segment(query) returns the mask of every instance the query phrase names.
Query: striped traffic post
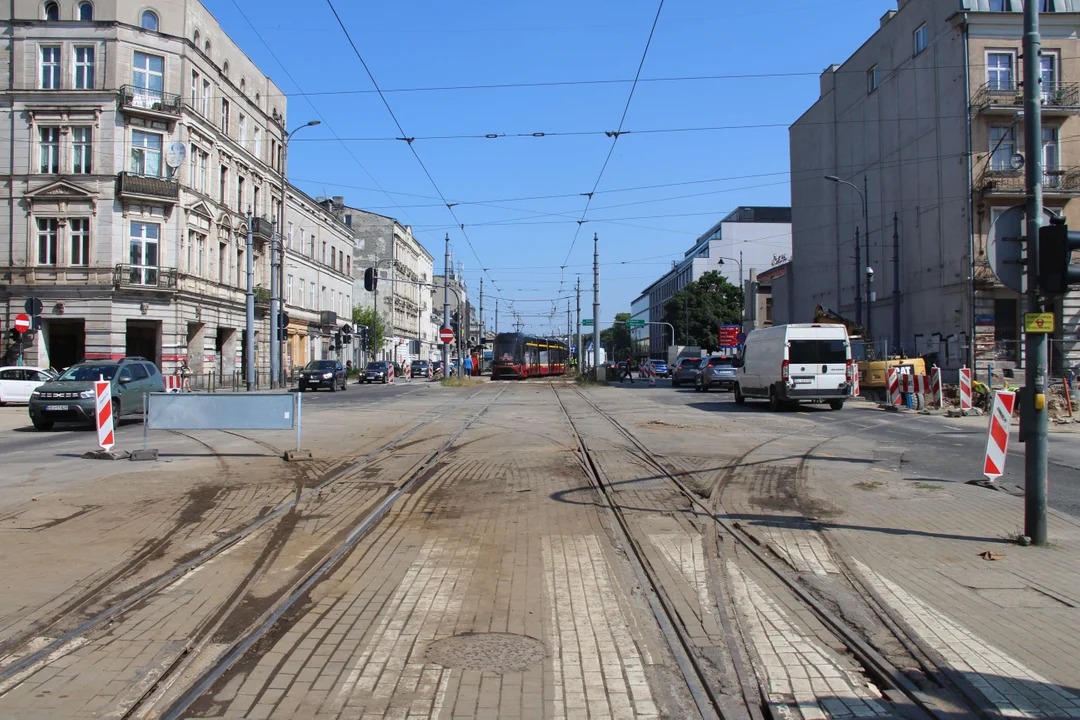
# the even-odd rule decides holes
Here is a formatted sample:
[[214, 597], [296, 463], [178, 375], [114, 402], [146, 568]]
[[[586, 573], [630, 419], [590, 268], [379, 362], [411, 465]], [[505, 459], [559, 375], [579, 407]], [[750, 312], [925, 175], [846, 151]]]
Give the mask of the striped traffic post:
[[1015, 393], [1007, 390], [1000, 390], [995, 393], [988, 434], [983, 473], [991, 483], [1004, 474], [1009, 436], [1015, 400]]
[[389, 380], [387, 381], [391, 384], [395, 384], [395, 379], [394, 362], [389, 362], [388, 374]]
[[115, 444], [114, 427], [112, 408], [111, 385], [109, 381], [99, 380], [94, 383], [95, 388], [96, 406], [95, 417], [99, 447], [108, 453]]
[[888, 369], [887, 376], [887, 404], [892, 405], [899, 405], [903, 402], [900, 388], [901, 374], [896, 367]]
[[852, 396], [856, 397], [860, 396], [860, 373], [858, 367], [856, 366], [853, 373]]
[[972, 382], [971, 369], [964, 367], [959, 370], [959, 397], [961, 410], [969, 410], [973, 408], [972, 397]]
[[931, 391], [932, 399], [938, 409], [944, 408], [942, 385], [941, 380], [941, 370], [936, 365], [931, 368]]

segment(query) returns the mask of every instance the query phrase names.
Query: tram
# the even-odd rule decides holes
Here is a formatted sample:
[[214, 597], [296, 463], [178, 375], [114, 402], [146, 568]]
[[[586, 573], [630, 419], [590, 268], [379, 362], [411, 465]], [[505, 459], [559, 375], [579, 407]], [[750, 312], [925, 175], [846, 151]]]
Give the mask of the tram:
[[567, 344], [559, 340], [528, 335], [521, 333], [499, 333], [495, 339], [492, 360], [492, 379], [522, 379], [565, 374], [568, 370], [569, 350]]

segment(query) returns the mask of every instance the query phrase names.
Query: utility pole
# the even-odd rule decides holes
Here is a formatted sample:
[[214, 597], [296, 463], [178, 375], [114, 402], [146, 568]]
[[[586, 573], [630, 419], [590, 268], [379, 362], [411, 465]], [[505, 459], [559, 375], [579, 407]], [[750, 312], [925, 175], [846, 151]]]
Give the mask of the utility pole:
[[[1039, 262], [1039, 229], [1042, 223], [1042, 177], [1043, 173], [1041, 124], [1041, 40], [1039, 30], [1039, 3], [1029, 1], [1024, 4], [1024, 36], [1023, 40], [1024, 76], [1024, 113], [1026, 160], [1025, 166], [1026, 204], [1027, 312], [1041, 312], [1044, 308], [1038, 294]], [[1023, 423], [1025, 427], [1025, 533], [1035, 545], [1044, 545], [1048, 542], [1047, 504], [1048, 413], [1045, 400], [1047, 380], [1047, 335], [1043, 333], [1025, 333], [1025, 390], [1021, 399], [1027, 410]]]
[[571, 343], [572, 343], [571, 336], [571, 306], [568, 298], [567, 307], [567, 327], [566, 325], [567, 335], [566, 333], [568, 350]]
[[579, 373], [583, 367], [583, 355], [581, 325], [581, 283], [579, 274], [577, 279], [576, 288], [576, 326], [577, 330], [576, 335], [576, 356]]
[[498, 299], [496, 296], [495, 303], [495, 307], [494, 330], [494, 334], [497, 336], [499, 332], [499, 322], [498, 318], [499, 306]]
[[275, 218], [272, 234], [271, 247], [271, 285], [270, 308], [270, 388], [277, 387], [280, 374], [280, 340], [279, 336], [280, 314], [279, 281], [279, 248], [280, 244], [279, 229]]
[[[442, 329], [450, 328], [449, 291], [450, 255], [450, 245], [449, 236], [447, 232], [445, 240], [444, 283], [444, 294], [443, 317]], [[443, 376], [447, 378], [450, 377], [449, 368], [449, 343], [443, 342], [442, 356], [443, 368]]]
[[872, 292], [871, 285], [873, 277], [870, 249], [870, 232], [868, 218], [868, 183], [867, 176], [864, 174], [864, 187], [862, 197], [863, 203], [864, 229], [866, 248], [866, 292], [867, 310], [866, 325], [867, 335], [872, 337]]
[[593, 273], [594, 277], [593, 288], [593, 333], [594, 337], [593, 350], [594, 356], [593, 361], [593, 365], [597, 380], [602, 382], [606, 379], [600, 366], [600, 310], [599, 291], [600, 287], [599, 272], [598, 234], [594, 233], [594, 262]]
[[478, 334], [478, 338], [479, 344], [483, 344], [483, 330], [484, 326], [483, 319], [483, 302], [484, 298], [483, 289], [483, 276], [480, 279], [479, 301]]
[[247, 276], [246, 295], [245, 361], [246, 381], [246, 387], [248, 391], [254, 390], [256, 381], [255, 348], [255, 310], [253, 259], [253, 239], [252, 216], [249, 208], [246, 242], [246, 272]]
[[[855, 322], [861, 326], [863, 322], [862, 311], [862, 277], [863, 269], [861, 259], [860, 228], [856, 225], [855, 232], [855, 290], [856, 294], [855, 301]], [[870, 341], [869, 336], [865, 340]]]
[[893, 319], [893, 340], [894, 346], [898, 352], [901, 345], [901, 336], [900, 321], [901, 317], [900, 306], [901, 299], [900, 282], [901, 275], [900, 268], [900, 249], [898, 227], [898, 213], [894, 212], [894, 222], [893, 247], [894, 251], [893, 264], [893, 278], [894, 282], [892, 310]]

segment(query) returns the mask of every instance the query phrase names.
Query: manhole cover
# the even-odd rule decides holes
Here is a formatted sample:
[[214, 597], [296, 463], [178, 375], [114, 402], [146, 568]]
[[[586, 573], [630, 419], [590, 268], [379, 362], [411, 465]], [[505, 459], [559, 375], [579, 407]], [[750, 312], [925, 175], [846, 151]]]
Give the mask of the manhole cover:
[[452, 668], [483, 670], [518, 670], [541, 661], [546, 655], [546, 649], [542, 642], [529, 636], [505, 633], [477, 633], [452, 636], [430, 643], [426, 655], [428, 661]]

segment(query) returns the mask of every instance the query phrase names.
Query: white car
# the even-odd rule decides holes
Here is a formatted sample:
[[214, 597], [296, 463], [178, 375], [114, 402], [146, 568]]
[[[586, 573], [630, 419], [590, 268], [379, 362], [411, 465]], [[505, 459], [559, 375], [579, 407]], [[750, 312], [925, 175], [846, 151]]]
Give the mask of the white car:
[[0, 405], [13, 402], [28, 403], [33, 390], [39, 386], [55, 378], [56, 374], [49, 369], [25, 366], [9, 366], [0, 368]]

